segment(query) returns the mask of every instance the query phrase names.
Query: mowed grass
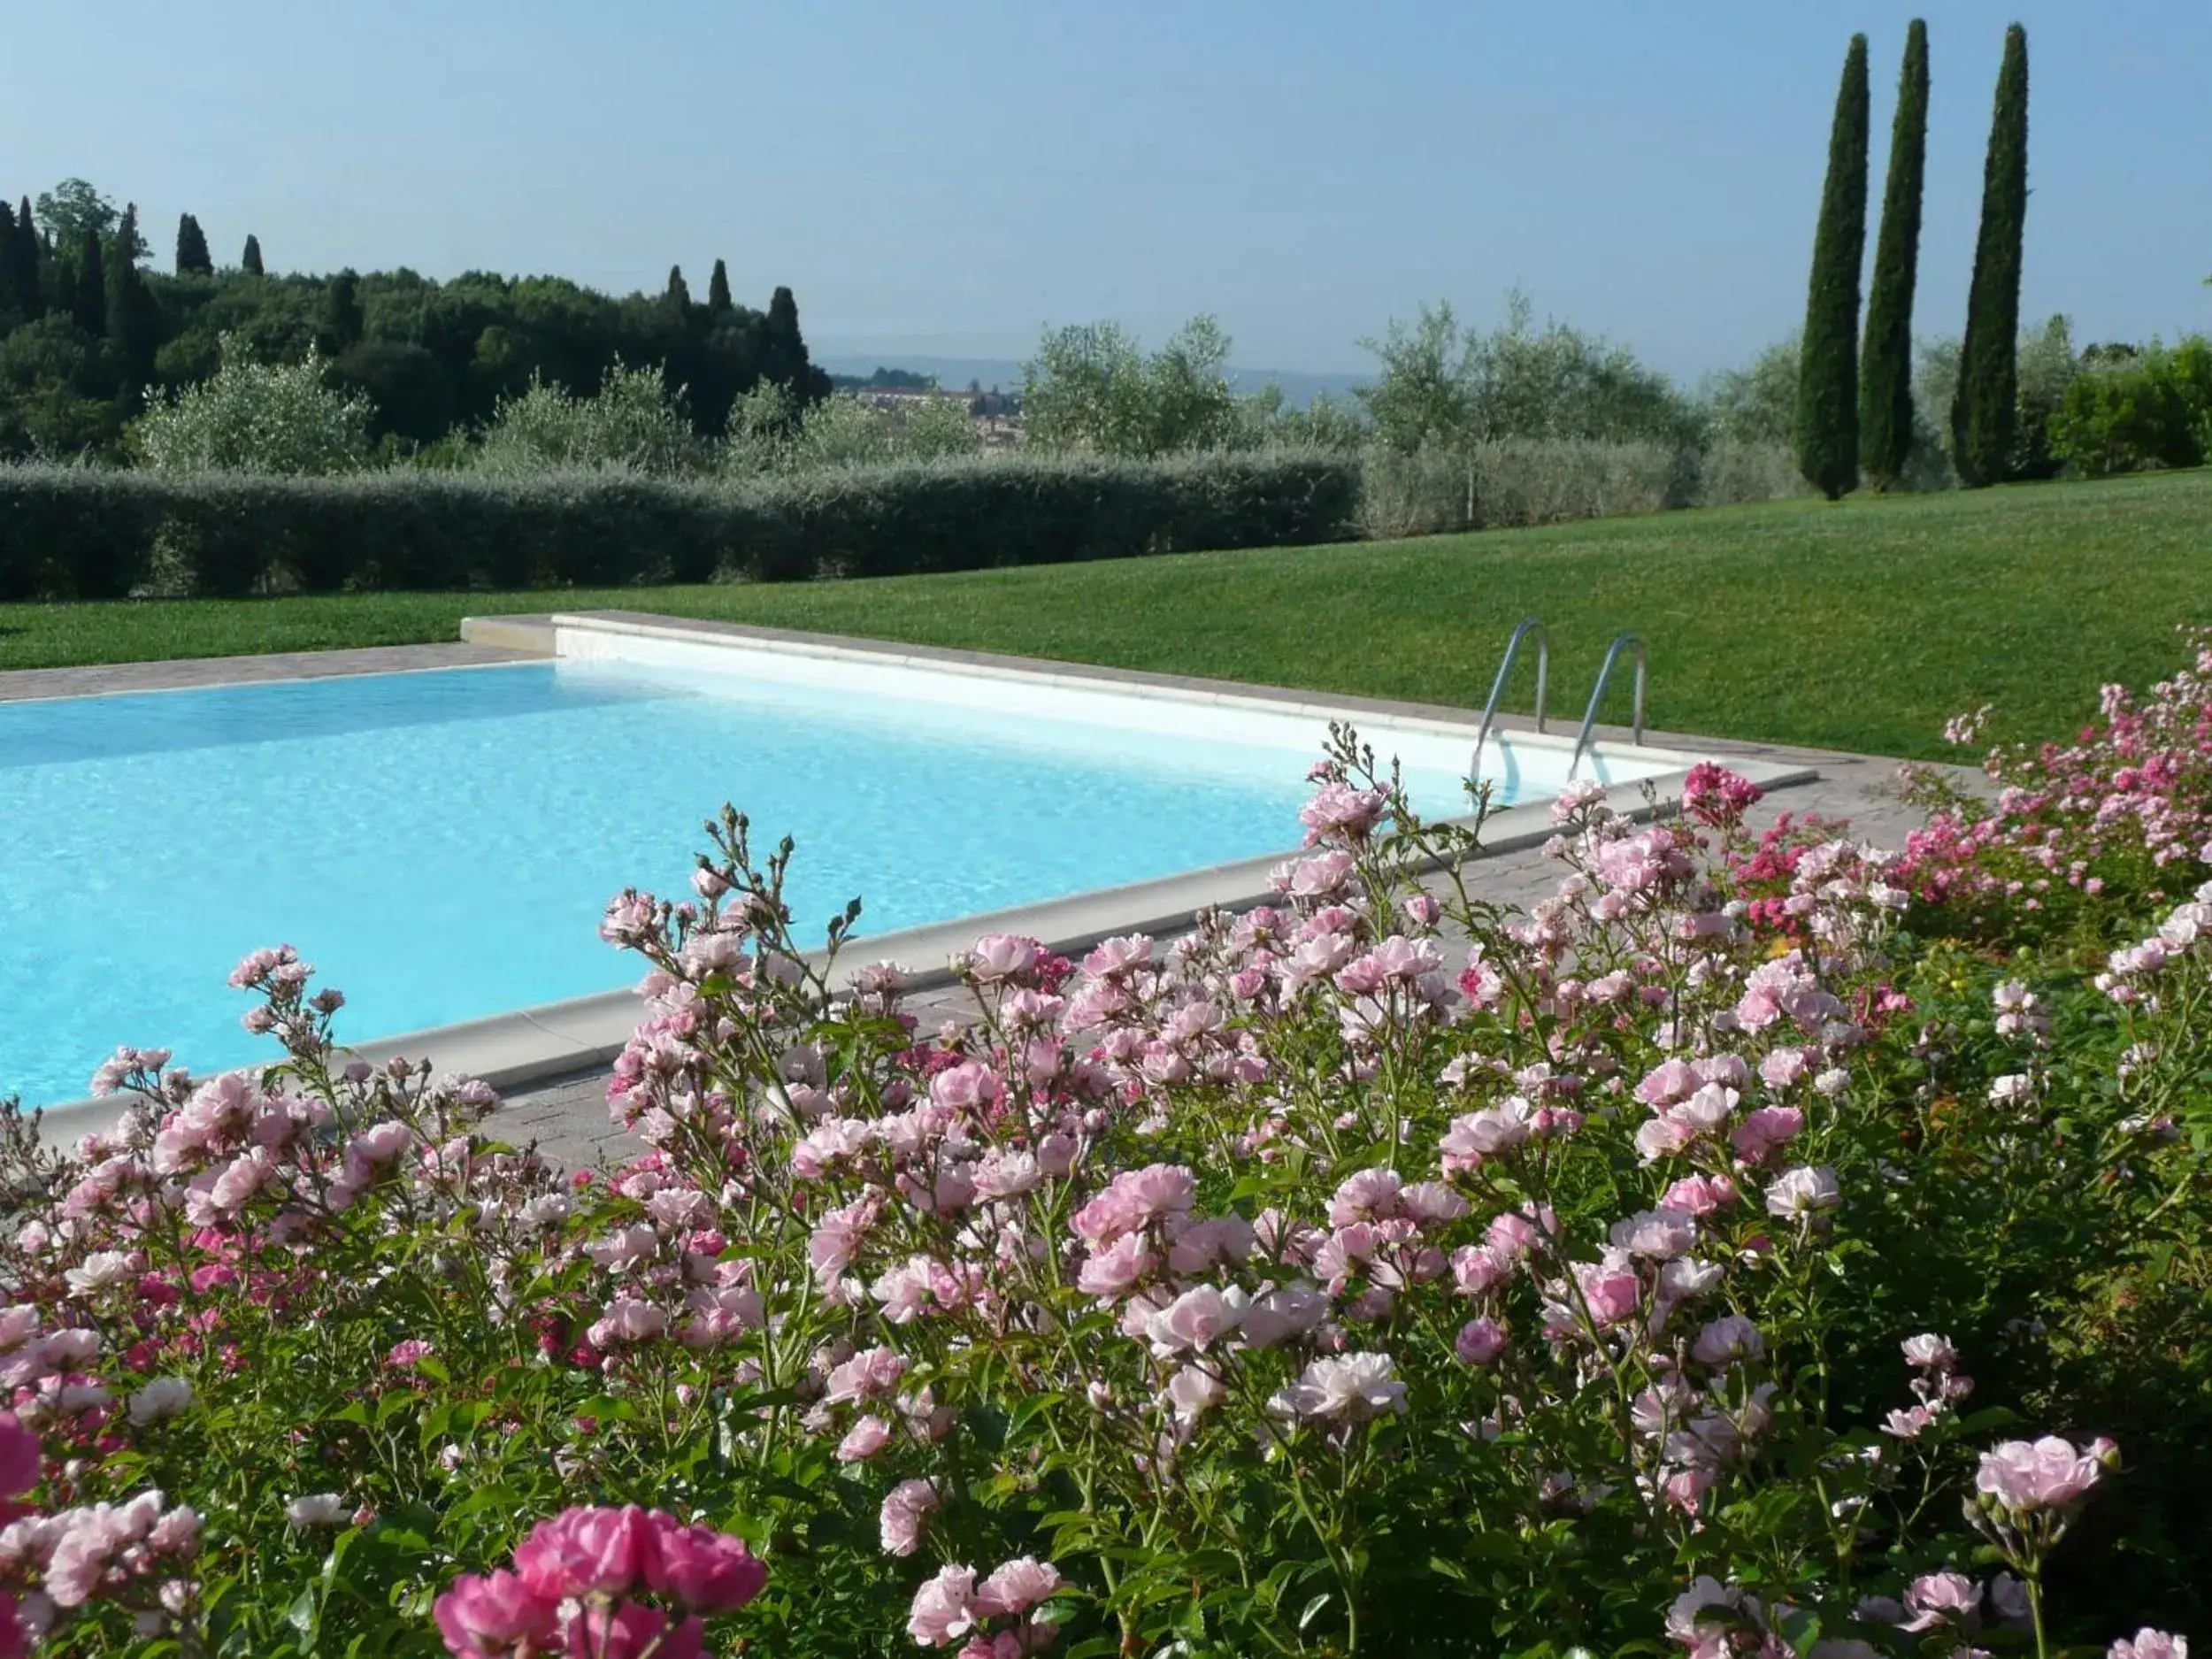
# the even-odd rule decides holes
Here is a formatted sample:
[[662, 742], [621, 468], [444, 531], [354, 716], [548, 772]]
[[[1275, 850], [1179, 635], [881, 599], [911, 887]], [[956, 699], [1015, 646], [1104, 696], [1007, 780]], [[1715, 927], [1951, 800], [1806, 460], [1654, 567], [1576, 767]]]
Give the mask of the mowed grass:
[[[2212, 471], [1892, 499], [1784, 503], [1414, 541], [1182, 556], [864, 581], [586, 591], [386, 595], [0, 607], [0, 669], [452, 640], [467, 614], [617, 607], [1479, 708], [1509, 631], [1524, 615], [1540, 616], [1551, 629], [1553, 710], [1576, 719], [1607, 643], [1619, 631], [1640, 631], [1650, 647], [1650, 724], [1663, 729], [1921, 757], [1946, 754], [1939, 730], [1951, 713], [1994, 703], [2001, 732], [2036, 736], [2062, 733], [2093, 711], [2102, 682], [2147, 683], [2183, 660], [2177, 624], [2212, 622]], [[1605, 713], [1626, 719], [1628, 675], [1622, 674]], [[1509, 706], [1526, 709], [1532, 668], [1521, 670]]]

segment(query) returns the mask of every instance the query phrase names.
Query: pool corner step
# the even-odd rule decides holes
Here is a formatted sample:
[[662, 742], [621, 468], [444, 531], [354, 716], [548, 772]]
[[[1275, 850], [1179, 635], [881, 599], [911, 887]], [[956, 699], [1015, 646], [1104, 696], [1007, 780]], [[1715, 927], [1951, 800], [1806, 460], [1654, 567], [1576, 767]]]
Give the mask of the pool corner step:
[[548, 657], [557, 655], [556, 631], [549, 616], [494, 616], [464, 618], [460, 624], [460, 638], [466, 643], [529, 653]]

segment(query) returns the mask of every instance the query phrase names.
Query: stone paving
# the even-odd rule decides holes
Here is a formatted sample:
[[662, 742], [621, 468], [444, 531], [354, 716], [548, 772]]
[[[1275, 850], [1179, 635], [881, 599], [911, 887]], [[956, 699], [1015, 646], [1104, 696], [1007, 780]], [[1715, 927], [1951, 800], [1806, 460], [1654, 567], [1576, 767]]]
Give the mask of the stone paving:
[[0, 702], [163, 690], [392, 672], [532, 660], [541, 653], [456, 642], [40, 669], [0, 671]]

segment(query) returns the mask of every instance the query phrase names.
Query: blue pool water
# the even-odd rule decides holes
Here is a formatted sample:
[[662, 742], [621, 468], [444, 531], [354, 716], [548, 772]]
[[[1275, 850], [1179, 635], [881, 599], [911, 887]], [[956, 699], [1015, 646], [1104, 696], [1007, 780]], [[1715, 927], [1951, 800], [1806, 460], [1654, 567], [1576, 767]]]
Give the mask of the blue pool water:
[[[290, 941], [349, 997], [340, 1036], [362, 1041], [634, 984], [641, 965], [595, 937], [604, 902], [627, 884], [680, 895], [707, 818], [728, 799], [749, 814], [763, 853], [787, 832], [800, 842], [788, 890], [807, 944], [849, 896], [864, 897], [863, 933], [879, 933], [1294, 847], [1310, 753], [1031, 718], [1010, 685], [996, 714], [764, 685], [728, 675], [566, 662], [0, 705], [0, 1091], [38, 1104], [81, 1096], [93, 1066], [119, 1043], [167, 1046], [196, 1071], [243, 1064], [274, 1052], [237, 1024], [249, 1002], [224, 980], [250, 948]], [[1411, 773], [1416, 801], [1457, 805], [1455, 779]]]

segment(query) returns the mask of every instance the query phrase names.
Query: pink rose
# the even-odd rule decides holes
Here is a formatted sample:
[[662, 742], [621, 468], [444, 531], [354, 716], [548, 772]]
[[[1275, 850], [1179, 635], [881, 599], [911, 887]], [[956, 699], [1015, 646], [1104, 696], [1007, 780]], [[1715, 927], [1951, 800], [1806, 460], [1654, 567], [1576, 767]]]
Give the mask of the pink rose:
[[1021, 1617], [1060, 1589], [1063, 1580], [1056, 1567], [1025, 1555], [1003, 1563], [974, 1589], [973, 1603], [976, 1613], [988, 1617]]
[[910, 1606], [908, 1631], [916, 1641], [923, 1646], [948, 1646], [972, 1629], [978, 1613], [973, 1602], [974, 1569], [956, 1564], [947, 1566], [918, 1590]]
[[941, 1503], [935, 1486], [926, 1479], [911, 1479], [900, 1482], [885, 1499], [879, 1512], [879, 1530], [884, 1551], [898, 1556], [910, 1556], [918, 1550], [925, 1517]]
[[861, 1417], [851, 1428], [837, 1448], [835, 1455], [838, 1461], [846, 1463], [864, 1462], [880, 1452], [890, 1438], [890, 1428], [884, 1420], [872, 1414]]
[[672, 1625], [666, 1613], [639, 1602], [621, 1602], [611, 1609], [589, 1606], [567, 1624], [565, 1653], [572, 1659], [643, 1659], [649, 1653], [652, 1659], [701, 1659], [704, 1652], [704, 1631], [701, 1621], [695, 1616]]
[[1455, 1340], [1454, 1351], [1462, 1363], [1473, 1366], [1486, 1365], [1498, 1357], [1507, 1345], [1507, 1333], [1494, 1318], [1485, 1316], [1463, 1325]]
[[450, 1654], [464, 1659], [498, 1659], [526, 1640], [541, 1648], [556, 1634], [557, 1603], [534, 1593], [513, 1572], [496, 1571], [488, 1575], [465, 1575], [457, 1578], [434, 1602], [432, 1614]]
[[2065, 1440], [2052, 1435], [2035, 1441], [2008, 1441], [1982, 1455], [1976, 1481], [1978, 1490], [1996, 1499], [2006, 1509], [2018, 1516], [2065, 1506], [2085, 1494], [2100, 1479], [2103, 1468], [2093, 1446], [2088, 1452], [2079, 1451]]
[[514, 1553], [515, 1573], [532, 1593], [551, 1601], [595, 1594], [622, 1595], [641, 1582], [656, 1547], [655, 1531], [646, 1510], [634, 1504], [621, 1508], [572, 1508], [559, 1516], [539, 1524]]
[[41, 1443], [37, 1436], [22, 1427], [13, 1412], [0, 1412], [0, 1494], [13, 1495], [26, 1492], [37, 1484], [41, 1477]]
[[651, 1590], [671, 1596], [690, 1611], [709, 1615], [729, 1612], [749, 1602], [765, 1585], [768, 1571], [740, 1539], [704, 1526], [681, 1525], [670, 1517], [657, 1513], [651, 1515], [657, 1548], [645, 1563], [645, 1579]]

